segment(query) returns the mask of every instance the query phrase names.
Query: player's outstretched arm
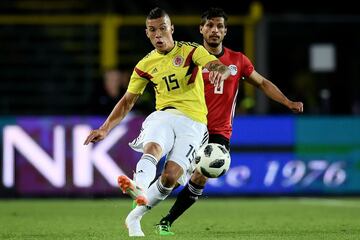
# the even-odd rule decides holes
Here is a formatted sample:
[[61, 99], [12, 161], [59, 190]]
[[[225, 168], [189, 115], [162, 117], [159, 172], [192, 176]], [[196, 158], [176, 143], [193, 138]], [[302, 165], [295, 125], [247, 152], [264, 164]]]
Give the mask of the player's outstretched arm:
[[92, 142], [94, 143], [100, 141], [106, 137], [110, 130], [114, 128], [128, 113], [132, 108], [137, 100], [139, 96], [138, 94], [134, 94], [129, 92], [126, 92], [125, 94], [119, 101], [115, 106], [110, 114], [106, 120], [99, 129], [93, 130], [90, 133], [83, 144], [86, 145]]
[[246, 81], [262, 90], [267, 96], [273, 100], [278, 102], [284, 105], [294, 112], [295, 113], [299, 113], [303, 112], [303, 103], [301, 102], [295, 102], [288, 99], [281, 91], [277, 86], [270, 81], [254, 70], [246, 80]]

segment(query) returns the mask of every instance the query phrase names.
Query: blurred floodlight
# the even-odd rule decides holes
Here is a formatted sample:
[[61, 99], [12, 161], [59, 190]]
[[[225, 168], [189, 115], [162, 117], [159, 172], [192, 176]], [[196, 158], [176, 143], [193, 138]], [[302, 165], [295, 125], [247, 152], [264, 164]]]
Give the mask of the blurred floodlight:
[[316, 72], [332, 72], [336, 70], [336, 53], [335, 46], [332, 44], [312, 44], [310, 47], [310, 54], [309, 52], [310, 59], [309, 64], [310, 62], [310, 67], [311, 71]]

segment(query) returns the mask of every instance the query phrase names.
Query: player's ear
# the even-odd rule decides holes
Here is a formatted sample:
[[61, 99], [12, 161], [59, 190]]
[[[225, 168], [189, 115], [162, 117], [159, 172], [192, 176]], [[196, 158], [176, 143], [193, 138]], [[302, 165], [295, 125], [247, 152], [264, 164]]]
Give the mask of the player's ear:
[[149, 36], [148, 29], [146, 27], [145, 32], [147, 37], [150, 38]]
[[227, 33], [227, 27], [225, 27], [224, 34], [225, 37]]
[[202, 35], [202, 32], [203, 26], [201, 25], [200, 24], [199, 29], [199, 30]]
[[174, 31], [174, 25], [171, 25], [171, 32], [173, 35]]

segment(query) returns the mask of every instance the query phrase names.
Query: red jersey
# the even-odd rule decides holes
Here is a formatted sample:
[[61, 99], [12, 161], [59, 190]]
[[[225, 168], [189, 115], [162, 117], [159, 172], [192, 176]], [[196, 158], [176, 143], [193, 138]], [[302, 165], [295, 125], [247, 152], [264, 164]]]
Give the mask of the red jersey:
[[231, 74], [222, 84], [216, 88], [210, 83], [207, 69], [203, 69], [203, 75], [205, 86], [205, 97], [208, 110], [207, 120], [208, 118], [208, 128], [209, 134], [219, 134], [230, 140], [232, 132], [232, 123], [235, 111], [237, 97], [240, 79], [243, 77], [249, 77], [253, 71], [254, 67], [250, 60], [245, 55], [240, 52], [236, 52], [224, 47], [222, 52], [217, 56], [223, 64], [229, 67]]

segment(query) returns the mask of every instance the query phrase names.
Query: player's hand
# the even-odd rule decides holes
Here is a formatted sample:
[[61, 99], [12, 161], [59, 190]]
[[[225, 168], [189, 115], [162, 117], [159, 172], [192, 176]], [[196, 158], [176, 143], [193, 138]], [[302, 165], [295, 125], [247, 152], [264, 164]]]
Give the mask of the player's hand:
[[86, 139], [84, 143], [84, 145], [88, 145], [91, 141], [93, 143], [98, 142], [102, 140], [106, 137], [107, 133], [107, 131], [99, 129], [95, 130], [92, 130]]
[[227, 78], [223, 74], [217, 71], [210, 71], [209, 74], [209, 80], [211, 84], [212, 84], [216, 87], [218, 87], [222, 81], [223, 81]]
[[303, 111], [303, 103], [301, 102], [294, 102], [290, 101], [288, 105], [288, 108], [294, 112], [295, 113], [302, 113]]

